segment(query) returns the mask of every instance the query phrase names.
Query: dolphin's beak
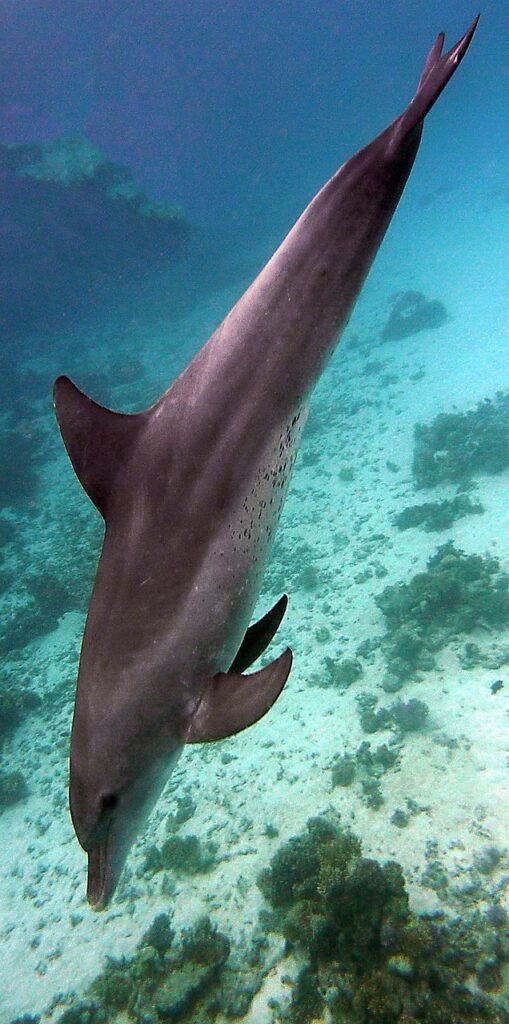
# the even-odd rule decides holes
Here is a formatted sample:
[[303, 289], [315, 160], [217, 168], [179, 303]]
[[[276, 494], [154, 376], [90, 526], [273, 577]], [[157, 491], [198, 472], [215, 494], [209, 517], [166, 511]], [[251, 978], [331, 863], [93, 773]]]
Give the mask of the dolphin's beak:
[[170, 756], [156, 762], [143, 774], [133, 781], [118, 797], [113, 807], [99, 815], [94, 827], [90, 828], [89, 823], [92, 814], [79, 805], [79, 790], [76, 785], [73, 795], [71, 812], [78, 837], [88, 857], [87, 899], [93, 911], [101, 911], [109, 905], [117, 887], [130, 849], [145, 825], [153, 807], [181, 751], [182, 747], [176, 747]]
[[131, 845], [135, 837], [133, 830], [125, 827], [126, 823], [122, 814], [114, 813], [110, 818], [106, 829], [102, 829], [102, 836], [87, 849], [88, 861], [87, 898], [93, 910], [100, 911], [106, 908], [110, 902], [115, 892]]
[[93, 847], [88, 853], [88, 865], [87, 898], [93, 910], [100, 911], [104, 909], [110, 901], [117, 884], [120, 871], [115, 878], [112, 868], [111, 849], [111, 836], [109, 832], [104, 840]]

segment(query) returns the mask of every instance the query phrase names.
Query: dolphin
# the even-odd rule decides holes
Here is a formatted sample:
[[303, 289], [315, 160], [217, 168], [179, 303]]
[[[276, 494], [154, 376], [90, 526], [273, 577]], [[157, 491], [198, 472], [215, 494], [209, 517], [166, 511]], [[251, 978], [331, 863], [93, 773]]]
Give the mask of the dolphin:
[[148, 817], [185, 744], [209, 742], [236, 734], [261, 718], [278, 698], [293, 663], [290, 649], [252, 674], [244, 673], [266, 649], [281, 622], [288, 601], [285, 595], [259, 622], [249, 626], [297, 452], [310, 395], [346, 323], [399, 200], [417, 153], [424, 119], [465, 54], [477, 25], [477, 17], [460, 41], [443, 55], [444, 34], [440, 34], [428, 54], [415, 96], [401, 115], [369, 144], [346, 162], [316, 195], [262, 271], [176, 381], [151, 408], [130, 416], [103, 409], [63, 375], [54, 384], [54, 405], [61, 434], [79, 481], [105, 520], [104, 539], [83, 636], [70, 748], [70, 811], [77, 838], [88, 855], [87, 897], [93, 909], [102, 909], [111, 901], [130, 848]]

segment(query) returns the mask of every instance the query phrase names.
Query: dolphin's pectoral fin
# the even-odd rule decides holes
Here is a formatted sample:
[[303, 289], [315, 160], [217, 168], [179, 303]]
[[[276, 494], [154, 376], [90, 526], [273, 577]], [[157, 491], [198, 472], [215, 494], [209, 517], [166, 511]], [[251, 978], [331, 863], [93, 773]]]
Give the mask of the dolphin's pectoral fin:
[[75, 472], [83, 487], [102, 515], [106, 516], [108, 498], [113, 488], [117, 473], [146, 419], [146, 413], [130, 415], [116, 413], [103, 407], [88, 397], [75, 386], [69, 378], [60, 375], [54, 383], [54, 406], [61, 434]]
[[249, 627], [230, 669], [228, 674], [238, 674], [243, 672], [257, 660], [270, 644], [280, 625], [286, 611], [288, 603], [288, 595], [283, 595], [275, 605], [260, 620]]
[[197, 708], [188, 725], [183, 738], [186, 743], [210, 742], [231, 736], [255, 723], [269, 710], [279, 695], [288, 677], [292, 662], [292, 652], [288, 648], [281, 656], [260, 670], [249, 675], [230, 672], [217, 674], [211, 679]]

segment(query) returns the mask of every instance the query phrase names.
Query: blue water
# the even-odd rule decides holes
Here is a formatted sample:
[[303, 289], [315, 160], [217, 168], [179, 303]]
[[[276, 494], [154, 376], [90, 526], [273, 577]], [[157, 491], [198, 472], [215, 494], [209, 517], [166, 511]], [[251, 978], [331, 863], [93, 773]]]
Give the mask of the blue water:
[[[509, 573], [508, 436], [505, 408], [465, 445], [501, 455], [494, 474], [487, 454], [467, 473], [433, 478], [431, 489], [420, 489], [413, 467], [415, 423], [431, 424], [440, 413], [453, 414], [458, 446], [472, 421], [460, 417], [509, 389], [508, 11], [500, 0], [487, 4], [468, 54], [427, 120], [420, 152], [395, 217], [340, 346], [320, 382], [259, 603], [260, 616], [286, 591], [291, 603], [273, 647], [292, 646], [295, 666], [284, 694], [262, 723], [238, 737], [186, 753], [132, 855], [115, 899], [104, 915], [93, 915], [85, 900], [86, 868], [67, 811], [68, 745], [81, 636], [101, 540], [101, 523], [73, 476], [50, 408], [52, 379], [65, 372], [97, 401], [124, 412], [145, 408], [160, 396], [229, 311], [312, 197], [337, 167], [400, 113], [413, 94], [429, 47], [442, 28], [451, 46], [478, 12], [465, 2], [266, 2], [174, 3], [5, 0], [0, 15], [0, 324], [0, 653], [0, 942], [0, 1022], [58, 1020], [104, 968], [106, 957], [131, 957], [157, 913], [168, 913], [177, 937], [204, 913], [232, 942], [229, 960], [257, 983], [236, 1018], [223, 991], [215, 1009], [210, 981], [181, 1019], [271, 1021], [287, 1006], [304, 951], [289, 959], [279, 935], [258, 922], [264, 902], [256, 880], [278, 848], [319, 813], [353, 828], [367, 856], [401, 863], [413, 913], [500, 919], [491, 939], [474, 923], [495, 963], [494, 982], [482, 984], [479, 964], [469, 982], [495, 1002], [482, 1012], [508, 1014], [507, 833], [509, 802], [506, 773], [509, 634], [503, 614], [480, 613], [471, 628], [447, 627], [430, 659], [394, 671], [394, 640], [377, 599], [387, 585], [408, 585], [446, 542], [468, 555], [498, 559], [497, 572]], [[181, 838], [195, 834], [212, 858], [207, 870], [149, 869], [150, 852], [163, 847], [176, 807], [191, 808], [174, 829]], [[440, 527], [398, 530], [395, 517], [410, 505], [456, 499], [460, 493], [483, 507]], [[396, 768], [368, 773], [359, 751], [365, 743], [386, 744], [398, 755]], [[424, 701], [423, 723], [406, 731], [396, 725], [395, 701]], [[365, 696], [390, 713], [373, 738], [360, 713]], [[352, 785], [331, 783], [337, 757], [346, 754], [357, 764]], [[155, 999], [147, 1017], [130, 1010], [126, 1020], [166, 1020]], [[261, 929], [266, 944], [258, 962], [246, 956]], [[399, 313], [415, 316], [415, 329], [391, 330]], [[433, 466], [448, 464], [449, 451], [436, 447]], [[80, 171], [67, 141], [79, 138]]]

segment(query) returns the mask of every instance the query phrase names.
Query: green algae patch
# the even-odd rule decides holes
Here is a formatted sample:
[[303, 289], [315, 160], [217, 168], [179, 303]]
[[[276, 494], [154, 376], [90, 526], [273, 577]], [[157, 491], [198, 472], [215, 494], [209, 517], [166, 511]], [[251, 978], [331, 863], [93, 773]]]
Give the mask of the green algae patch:
[[[2, 678], [0, 692], [0, 749], [5, 741], [26, 718], [30, 711], [39, 707], [41, 703], [41, 697], [27, 684], [22, 686], [11, 683], [8, 679]], [[0, 640], [0, 653], [2, 650], [2, 640]]]
[[397, 682], [406, 679], [417, 671], [427, 671], [434, 666], [434, 654], [456, 636], [471, 633], [479, 627], [488, 631], [509, 626], [509, 574], [502, 572], [498, 558], [467, 554], [450, 542], [439, 547], [428, 562], [426, 571], [417, 574], [407, 583], [399, 583], [387, 586], [375, 600], [385, 617], [388, 629], [381, 645], [387, 660], [389, 677]]
[[79, 995], [72, 993], [52, 1005], [66, 1005], [56, 1024], [159, 1024], [166, 1021], [177, 1021], [183, 1024], [210, 1024], [214, 1021], [244, 1017], [274, 961], [268, 934], [259, 923], [245, 941], [231, 952], [229, 937], [219, 931], [208, 916], [200, 917], [190, 928], [185, 928], [177, 939], [169, 914], [160, 912], [144, 934], [132, 957], [108, 958], [104, 968], [85, 992]]
[[218, 931], [207, 916], [200, 918], [192, 927], [185, 929], [178, 944], [174, 944], [174, 934], [168, 914], [159, 914], [141, 940], [133, 957], [118, 959], [109, 958], [103, 971], [94, 981], [83, 998], [73, 1000], [58, 1020], [58, 1024], [84, 1024], [88, 1021], [108, 1022], [122, 1020], [155, 1024], [161, 1021], [191, 1021], [195, 1024], [203, 1024], [215, 1020], [219, 1011], [218, 986], [222, 972], [230, 953], [229, 939]]
[[509, 393], [497, 392], [495, 398], [479, 402], [474, 409], [465, 412], [441, 413], [429, 424], [416, 424], [414, 432], [414, 452], [412, 470], [418, 488], [432, 487], [445, 481], [469, 481], [476, 473], [497, 474], [509, 467]]
[[27, 783], [23, 774], [19, 771], [14, 771], [8, 772], [0, 771], [0, 814], [5, 809], [26, 798], [29, 794]]
[[437, 914], [431, 919], [417, 916], [410, 910], [401, 865], [391, 860], [385, 864], [363, 857], [360, 841], [351, 833], [319, 817], [309, 821], [305, 832], [292, 838], [276, 852], [269, 868], [260, 874], [259, 885], [274, 912], [266, 917], [270, 928], [285, 935], [288, 949], [301, 961], [288, 1006], [276, 1008], [274, 1019], [289, 1024], [303, 1024], [326, 1019], [334, 1024], [501, 1024], [506, 1020], [509, 1006], [507, 993], [501, 993], [504, 969], [509, 961], [509, 936], [506, 916], [500, 915], [497, 924], [476, 911], [453, 921]]
[[427, 331], [437, 329], [448, 321], [448, 314], [445, 306], [439, 299], [428, 299], [419, 291], [410, 290], [403, 293], [399, 293], [395, 298], [392, 309], [380, 335], [381, 341], [399, 341], [425, 330]]
[[381, 785], [381, 780], [385, 773], [396, 766], [399, 754], [399, 746], [389, 748], [386, 744], [382, 744], [373, 750], [369, 742], [364, 741], [359, 747], [354, 756], [347, 754], [336, 757], [331, 765], [332, 771], [332, 787], [339, 786], [346, 787], [356, 781], [360, 783], [362, 803], [374, 810], [380, 809], [384, 802]]
[[363, 670], [361, 662], [357, 658], [349, 657], [341, 659], [325, 656], [324, 661], [324, 667], [314, 680], [315, 685], [321, 688], [335, 687], [339, 690], [345, 690], [362, 676]]
[[217, 864], [216, 854], [218, 847], [216, 843], [209, 841], [202, 842], [195, 834], [180, 836], [176, 834], [170, 834], [161, 847], [153, 845], [147, 851], [144, 864], [144, 871], [154, 874], [160, 871], [172, 871], [179, 877], [211, 872]]
[[472, 501], [468, 494], [460, 493], [453, 498], [435, 502], [429, 502], [404, 508], [394, 519], [394, 523], [400, 531], [421, 526], [426, 532], [438, 532], [448, 529], [458, 520], [468, 515], [475, 514], [481, 514], [485, 511], [483, 505], [479, 502]]

